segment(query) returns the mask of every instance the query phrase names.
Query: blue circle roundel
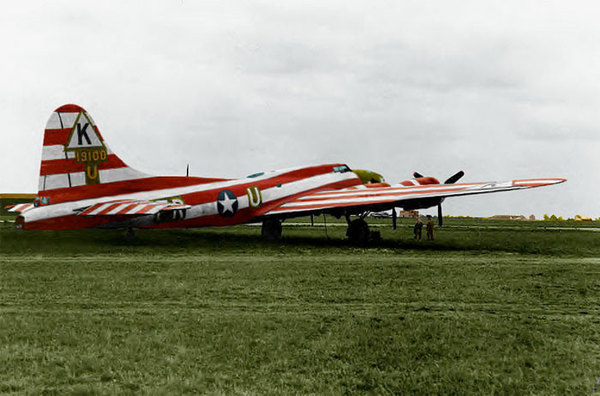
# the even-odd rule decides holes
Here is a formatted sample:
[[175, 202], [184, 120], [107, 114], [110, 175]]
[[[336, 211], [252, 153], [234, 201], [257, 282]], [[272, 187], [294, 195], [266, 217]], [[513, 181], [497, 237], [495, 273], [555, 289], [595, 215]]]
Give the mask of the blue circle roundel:
[[223, 190], [219, 192], [217, 200], [217, 205], [218, 213], [222, 216], [227, 217], [231, 217], [237, 212], [238, 208], [238, 202], [237, 198], [233, 192], [229, 190]]

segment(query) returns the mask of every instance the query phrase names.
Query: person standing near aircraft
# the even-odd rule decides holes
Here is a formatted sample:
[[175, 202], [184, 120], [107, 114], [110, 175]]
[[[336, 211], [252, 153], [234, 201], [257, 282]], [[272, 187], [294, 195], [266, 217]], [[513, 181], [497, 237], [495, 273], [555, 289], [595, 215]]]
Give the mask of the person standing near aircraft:
[[427, 230], [427, 239], [431, 241], [435, 240], [434, 239], [434, 226], [433, 221], [431, 215], [429, 215], [427, 216], [428, 220], [426, 228]]
[[414, 226], [414, 239], [418, 241], [420, 241], [421, 240], [423, 224], [421, 218], [419, 217], [421, 216], [417, 217], [417, 222]]

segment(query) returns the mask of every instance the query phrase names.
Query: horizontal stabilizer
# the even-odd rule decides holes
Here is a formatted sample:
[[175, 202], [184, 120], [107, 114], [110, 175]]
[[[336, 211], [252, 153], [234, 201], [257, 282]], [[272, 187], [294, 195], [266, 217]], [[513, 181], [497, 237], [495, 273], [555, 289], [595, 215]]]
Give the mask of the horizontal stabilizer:
[[75, 211], [79, 211], [78, 215], [83, 216], [101, 216], [124, 215], [152, 215], [162, 211], [182, 210], [191, 208], [191, 206], [185, 204], [154, 201], [128, 200], [118, 200], [116, 201], [112, 201], [99, 203], [83, 208], [78, 209]]
[[34, 203], [23, 203], [25, 204], [21, 204], [9, 205], [4, 208], [8, 210], [8, 212], [22, 213], [34, 207]]

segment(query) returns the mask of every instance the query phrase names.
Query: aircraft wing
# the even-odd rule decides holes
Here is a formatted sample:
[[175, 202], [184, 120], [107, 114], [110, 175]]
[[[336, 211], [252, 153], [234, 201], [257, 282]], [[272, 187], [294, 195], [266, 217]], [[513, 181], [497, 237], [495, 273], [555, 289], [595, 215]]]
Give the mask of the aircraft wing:
[[183, 204], [157, 201], [133, 200], [115, 200], [112, 201], [97, 203], [90, 206], [77, 209], [74, 211], [77, 211], [79, 216], [100, 216], [123, 215], [151, 215], [156, 213], [181, 209], [188, 209], [192, 206]]
[[323, 191], [305, 195], [284, 203], [264, 214], [264, 216], [281, 217], [290, 217], [325, 212], [338, 212], [343, 209], [351, 212], [378, 211], [390, 209], [394, 207], [401, 207], [403, 201], [418, 199], [440, 198], [517, 190], [563, 183], [566, 179], [528, 179], [499, 182], [470, 183], [458, 184], [435, 184], [411, 186], [396, 185], [377, 187], [371, 187], [364, 185], [338, 190]]

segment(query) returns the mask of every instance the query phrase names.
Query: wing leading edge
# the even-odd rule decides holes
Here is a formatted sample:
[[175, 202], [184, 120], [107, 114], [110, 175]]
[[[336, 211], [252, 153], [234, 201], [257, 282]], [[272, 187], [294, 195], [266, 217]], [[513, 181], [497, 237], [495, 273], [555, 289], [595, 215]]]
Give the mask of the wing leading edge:
[[567, 179], [557, 178], [551, 179], [525, 179], [499, 182], [470, 183], [442, 185], [441, 184], [412, 186], [395, 185], [370, 188], [365, 185], [352, 187], [340, 190], [324, 191], [303, 196], [284, 203], [263, 215], [269, 217], [288, 217], [351, 209], [355, 211], [384, 210], [402, 206], [402, 202], [410, 200], [426, 198], [440, 198], [518, 190], [546, 186], [562, 183]]

